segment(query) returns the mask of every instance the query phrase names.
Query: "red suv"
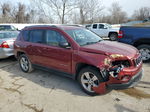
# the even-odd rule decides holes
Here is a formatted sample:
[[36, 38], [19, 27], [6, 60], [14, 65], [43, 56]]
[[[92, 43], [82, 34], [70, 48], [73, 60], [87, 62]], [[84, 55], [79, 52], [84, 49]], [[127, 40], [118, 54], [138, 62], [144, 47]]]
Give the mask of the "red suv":
[[33, 26], [25, 27], [20, 33], [14, 45], [15, 51], [15, 55], [19, 61], [20, 67], [24, 73], [31, 72], [35, 68], [39, 68], [48, 71], [56, 72], [63, 75], [70, 77], [78, 81], [83, 91], [90, 95], [95, 95], [105, 93], [107, 88], [116, 89], [123, 89], [135, 86], [140, 80], [142, 76], [142, 64], [141, 57], [137, 49], [129, 45], [123, 44], [117, 42], [105, 41], [98, 36], [94, 33], [84, 28], [75, 26], [59, 25], [53, 26], [55, 25], [42, 25], [38, 26]]

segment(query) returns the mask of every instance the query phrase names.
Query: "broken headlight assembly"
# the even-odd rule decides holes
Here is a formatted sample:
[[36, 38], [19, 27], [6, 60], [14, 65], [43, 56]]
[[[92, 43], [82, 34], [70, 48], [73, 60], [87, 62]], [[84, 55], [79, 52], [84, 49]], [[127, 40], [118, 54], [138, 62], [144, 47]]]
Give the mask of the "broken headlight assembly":
[[121, 65], [125, 67], [126, 68], [130, 67], [131, 66], [129, 61], [127, 60], [117, 60], [112, 62], [112, 66], [120, 66]]
[[124, 59], [127, 58], [122, 55], [117, 54], [113, 54], [113, 55], [108, 56], [110, 57], [105, 58], [104, 63], [105, 66], [102, 70], [101, 68], [101, 73], [103, 76], [105, 80], [105, 81], [109, 80], [109, 76], [111, 75], [112, 77], [117, 78], [119, 73], [124, 69], [122, 68], [129, 68], [131, 65], [132, 64], [128, 61], [130, 60]]
[[111, 68], [110, 67], [109, 73], [111, 76], [117, 78], [118, 76], [118, 75], [124, 67], [123, 65], [118, 65], [120, 66], [115, 66]]

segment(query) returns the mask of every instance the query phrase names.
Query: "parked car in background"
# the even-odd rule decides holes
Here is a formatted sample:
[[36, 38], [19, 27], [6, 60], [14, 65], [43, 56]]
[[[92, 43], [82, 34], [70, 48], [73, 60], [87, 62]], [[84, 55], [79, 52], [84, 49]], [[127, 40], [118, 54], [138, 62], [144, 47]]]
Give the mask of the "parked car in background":
[[16, 31], [17, 29], [12, 25], [10, 25], [0, 24], [0, 31]]
[[122, 26], [120, 29], [118, 37], [118, 42], [120, 42], [132, 45], [138, 48], [140, 53], [141, 53], [142, 57], [142, 59], [144, 62], [149, 61], [150, 61], [150, 27], [140, 27], [126, 26]]
[[97, 93], [101, 94], [105, 92], [107, 88], [116, 89], [123, 89], [135, 86], [140, 80], [142, 76], [142, 63], [139, 52], [136, 48], [129, 45], [124, 44], [116, 42], [106, 41], [102, 40], [99, 36], [92, 32], [84, 28], [75, 26], [58, 25], [52, 26], [48, 25], [40, 26], [30, 26], [23, 29], [16, 40], [14, 45], [15, 51], [15, 55], [19, 62], [21, 70], [24, 72], [31, 72], [35, 68], [39, 68], [44, 70], [49, 71], [70, 77], [78, 81], [83, 91], [90, 95], [97, 95]]
[[94, 32], [100, 36], [103, 37], [109, 37], [109, 39], [114, 41], [115, 40], [116, 40], [118, 36], [119, 28], [111, 28], [113, 27], [109, 24], [105, 23], [96, 23], [92, 24], [89, 28], [88, 26], [88, 29]]
[[14, 54], [14, 47], [13, 47], [15, 39], [16, 39], [19, 33], [18, 31], [0, 31], [0, 59], [7, 58], [7, 57], [15, 55]]
[[86, 27], [84, 28], [90, 29], [90, 28], [92, 24], [88, 24], [84, 25]]

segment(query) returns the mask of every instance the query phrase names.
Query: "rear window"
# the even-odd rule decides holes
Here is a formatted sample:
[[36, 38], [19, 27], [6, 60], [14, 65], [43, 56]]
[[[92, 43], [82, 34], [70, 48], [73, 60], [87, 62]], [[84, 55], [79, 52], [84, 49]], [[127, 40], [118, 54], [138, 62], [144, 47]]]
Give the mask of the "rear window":
[[16, 38], [18, 36], [19, 32], [0, 32], [0, 39], [11, 38]]
[[0, 25], [0, 30], [16, 30], [16, 28], [10, 25]]

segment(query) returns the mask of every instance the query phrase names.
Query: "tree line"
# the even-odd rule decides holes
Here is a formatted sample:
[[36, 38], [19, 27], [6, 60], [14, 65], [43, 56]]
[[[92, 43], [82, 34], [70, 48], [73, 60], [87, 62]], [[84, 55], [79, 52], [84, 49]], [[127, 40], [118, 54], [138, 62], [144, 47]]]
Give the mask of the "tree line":
[[[106, 8], [103, 5], [101, 0], [30, 0], [30, 4], [25, 4], [21, 3], [13, 4], [10, 2], [6, 2], [0, 3], [0, 23], [43, 23], [64, 24], [68, 24], [66, 23], [75, 24], [88, 24], [96, 22], [104, 22], [112, 24], [118, 24], [123, 23], [134, 20], [143, 20], [147, 18], [150, 18], [150, 7], [143, 7], [134, 11], [133, 15], [129, 17], [127, 13], [128, 12], [123, 11], [122, 7], [120, 6], [118, 2], [114, 2], [110, 7], [111, 8]], [[107, 14], [106, 12], [107, 9]]]

